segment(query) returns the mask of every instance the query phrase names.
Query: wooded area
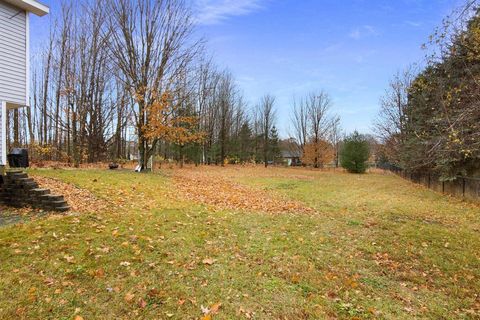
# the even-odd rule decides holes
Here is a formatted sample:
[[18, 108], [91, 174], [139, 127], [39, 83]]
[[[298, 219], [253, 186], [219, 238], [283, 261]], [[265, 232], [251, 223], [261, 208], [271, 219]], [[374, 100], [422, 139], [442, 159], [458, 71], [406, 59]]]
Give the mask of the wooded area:
[[382, 139], [383, 147], [380, 157], [382, 162], [389, 162], [412, 172], [435, 173], [445, 180], [453, 180], [459, 176], [477, 176], [480, 172], [480, 117], [478, 81], [480, 74], [480, 14], [477, 1], [468, 1], [465, 6], [454, 12], [432, 36], [428, 48], [429, 52], [426, 66], [419, 71], [414, 67], [396, 75], [393, 79], [381, 102], [380, 116], [376, 124], [377, 132]]
[[[31, 108], [11, 111], [9, 115], [9, 146], [27, 146], [34, 159], [66, 162], [76, 165], [104, 161], [138, 160], [145, 169], [150, 158], [207, 164], [242, 163], [251, 162], [268, 164], [279, 161], [282, 150], [293, 150], [302, 157], [302, 163], [318, 168], [331, 163], [338, 166], [341, 141], [345, 136], [341, 129], [339, 116], [331, 112], [332, 102], [327, 92], [320, 90], [294, 100], [291, 107], [291, 138], [281, 142], [277, 128], [275, 96], [267, 94], [253, 104], [244, 96], [230, 71], [218, 68], [206, 48], [206, 40], [198, 37], [191, 9], [184, 1], [166, 0], [154, 2], [110, 1], [65, 2], [51, 29], [49, 41], [33, 65]], [[432, 171], [447, 179], [478, 174], [480, 151], [480, 114], [478, 106], [479, 46], [480, 20], [476, 1], [470, 1], [450, 16], [431, 38], [425, 67], [413, 66], [395, 75], [381, 101], [381, 110], [375, 126], [381, 149], [374, 153], [377, 161], [390, 163], [412, 171]]]
[[[31, 107], [9, 113], [9, 147], [27, 146], [33, 159], [67, 162], [77, 166], [81, 163], [138, 159], [145, 168], [150, 157], [198, 163], [253, 162], [273, 163], [280, 157], [280, 144], [277, 127], [275, 97], [267, 94], [252, 107], [247, 101], [229, 70], [220, 70], [208, 55], [204, 40], [195, 35], [195, 25], [191, 10], [185, 2], [177, 0], [167, 0], [148, 2], [122, 0], [118, 1], [63, 2], [62, 10], [52, 26], [49, 41], [43, 52], [38, 53], [33, 66]], [[312, 94], [299, 102], [293, 121], [299, 140], [296, 148], [302, 150], [308, 145], [306, 161], [318, 167], [338, 154], [339, 124], [338, 116], [333, 120], [328, 114], [331, 103], [326, 92], [316, 95]]]

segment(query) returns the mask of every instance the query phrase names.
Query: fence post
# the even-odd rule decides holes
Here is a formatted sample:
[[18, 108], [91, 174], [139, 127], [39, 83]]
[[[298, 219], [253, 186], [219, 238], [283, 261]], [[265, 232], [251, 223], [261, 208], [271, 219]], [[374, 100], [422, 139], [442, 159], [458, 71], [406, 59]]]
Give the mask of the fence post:
[[[415, 175], [402, 168], [391, 165], [383, 167], [384, 170], [388, 170], [404, 178], [416, 183], [424, 183], [424, 176], [421, 174], [417, 174]], [[466, 194], [467, 180], [472, 181], [473, 185], [470, 186], [471, 195], [475, 198], [480, 197], [480, 178], [476, 177], [471, 177], [457, 176], [457, 179], [462, 177], [462, 195], [465, 199]], [[428, 189], [438, 190], [438, 182], [440, 182], [440, 179], [428, 172]], [[457, 196], [458, 194], [458, 185], [456, 180], [455, 184], [451, 187], [453, 191], [451, 194]], [[445, 193], [445, 181], [441, 181], [442, 184], [442, 193]], [[414, 178], [418, 179], [418, 182], [413, 180]], [[378, 167], [382, 168], [381, 166]]]

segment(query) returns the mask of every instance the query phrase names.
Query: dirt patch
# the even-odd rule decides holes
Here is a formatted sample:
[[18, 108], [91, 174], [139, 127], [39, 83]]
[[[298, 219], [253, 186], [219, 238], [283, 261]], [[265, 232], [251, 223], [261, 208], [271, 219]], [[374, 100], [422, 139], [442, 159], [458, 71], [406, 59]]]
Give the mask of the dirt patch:
[[71, 211], [83, 213], [96, 212], [104, 210], [108, 208], [109, 204], [107, 201], [100, 199], [87, 190], [79, 188], [73, 185], [56, 179], [37, 176], [33, 176], [34, 180], [43, 188], [50, 189], [51, 193], [54, 194], [63, 195], [71, 208]]
[[269, 213], [305, 213], [310, 214], [316, 211], [299, 202], [286, 199], [278, 195], [269, 193], [263, 190], [252, 188], [235, 182], [227, 178], [216, 175], [212, 176], [210, 172], [191, 170], [178, 170], [173, 173], [173, 180], [175, 184], [175, 196], [203, 204], [218, 209], [227, 209], [253, 211], [259, 211]]
[[17, 223], [23, 221], [24, 217], [28, 216], [31, 212], [30, 211], [32, 210], [13, 209], [3, 205], [0, 205], [0, 227], [8, 225]]

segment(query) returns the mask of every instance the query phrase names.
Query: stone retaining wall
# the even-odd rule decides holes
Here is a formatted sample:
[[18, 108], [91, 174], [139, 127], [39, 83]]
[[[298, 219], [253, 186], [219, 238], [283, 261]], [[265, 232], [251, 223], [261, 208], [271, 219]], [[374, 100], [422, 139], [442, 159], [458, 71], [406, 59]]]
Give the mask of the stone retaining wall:
[[37, 182], [35, 182], [33, 178], [29, 178], [25, 172], [17, 171], [10, 172], [7, 172], [7, 175], [3, 176], [3, 183], [0, 188], [0, 200], [3, 204], [19, 208], [28, 206], [49, 211], [53, 211], [64, 212], [69, 210], [70, 208], [62, 195], [55, 195], [51, 194], [49, 189], [40, 188]]

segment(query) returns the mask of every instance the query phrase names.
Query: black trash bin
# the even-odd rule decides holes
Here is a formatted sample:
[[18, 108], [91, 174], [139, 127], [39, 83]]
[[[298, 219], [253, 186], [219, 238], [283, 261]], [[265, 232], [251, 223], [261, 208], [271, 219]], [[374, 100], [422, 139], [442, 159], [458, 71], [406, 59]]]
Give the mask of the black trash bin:
[[28, 151], [27, 149], [17, 148], [13, 148], [10, 154], [7, 155], [8, 163], [9, 161], [9, 166], [12, 168], [25, 168], [29, 167]]

